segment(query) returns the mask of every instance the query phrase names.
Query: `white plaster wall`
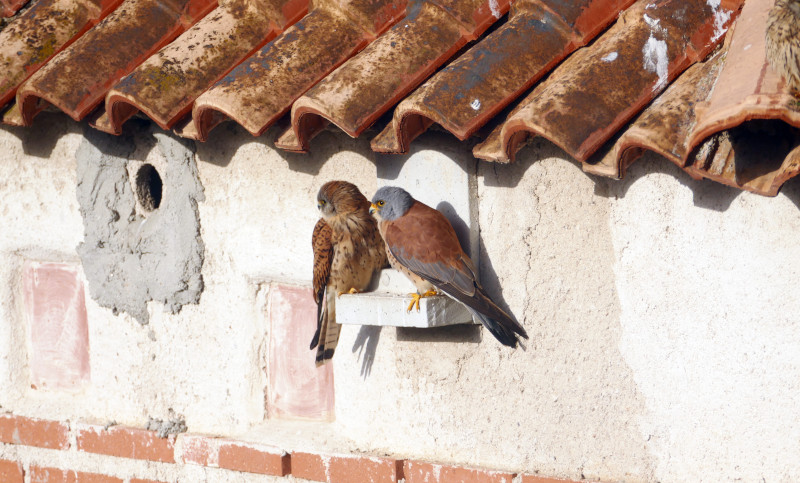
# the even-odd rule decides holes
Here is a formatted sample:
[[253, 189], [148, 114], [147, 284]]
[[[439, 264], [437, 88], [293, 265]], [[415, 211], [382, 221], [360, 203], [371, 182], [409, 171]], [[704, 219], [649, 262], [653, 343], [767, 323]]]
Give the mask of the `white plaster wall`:
[[44, 116], [41, 131], [7, 128], [0, 129], [0, 408], [17, 408], [27, 387], [28, 367], [27, 361], [28, 345], [27, 336], [20, 321], [23, 320], [21, 283], [22, 264], [25, 257], [42, 260], [75, 262], [79, 259], [73, 248], [82, 239], [82, 224], [74, 191], [76, 183], [74, 153], [81, 140], [80, 127], [61, 118]]
[[[644, 408], [631, 372], [619, 352], [619, 306], [615, 292], [608, 200], [595, 195], [595, 184], [572, 163], [557, 158], [558, 150], [538, 148], [511, 166], [478, 165], [478, 216], [480, 227], [482, 280], [488, 292], [522, 322], [530, 336], [526, 349], [511, 350], [499, 344], [486, 330], [470, 327], [454, 327], [432, 331], [385, 328], [379, 332], [345, 327], [339, 347], [370, 347], [364, 340], [377, 339], [371, 371], [366, 371], [364, 353], [341, 351], [336, 357], [337, 424], [352, 440], [369, 433], [381, 435], [364, 443], [371, 451], [400, 452], [402, 456], [568, 477], [650, 479], [652, 464], [634, 419]], [[464, 148], [460, 162], [469, 163], [469, 151]]]
[[800, 267], [795, 240], [800, 228], [800, 185], [791, 181], [777, 198], [765, 198], [705, 181], [696, 181], [660, 157], [647, 156], [632, 168], [627, 179], [618, 182], [590, 177], [548, 142], [535, 141], [512, 166], [478, 164], [481, 276], [491, 295], [501, 297], [532, 336], [526, 351], [507, 351], [484, 332], [481, 344], [470, 343], [468, 329], [428, 332], [387, 328], [380, 330], [345, 327], [340, 348], [336, 362], [337, 426], [352, 439], [371, 433], [381, 436], [363, 441], [359, 448], [404, 456], [531, 471], [562, 477], [636, 481], [793, 481], [800, 477], [799, 404], [794, 396], [800, 381], [800, 314], [800, 299], [793, 289]]
[[[215, 129], [210, 142], [197, 146], [198, 169], [207, 200], [199, 205], [205, 253], [204, 290], [200, 303], [171, 316], [151, 303], [151, 324], [143, 327], [126, 315], [117, 316], [89, 301], [92, 384], [79, 393], [33, 391], [26, 385], [26, 347], [16, 286], [22, 257], [76, 261], [83, 228], [75, 198], [75, 155], [83, 128], [62, 116], [40, 116], [32, 129], [0, 128], [0, 405], [2, 409], [37, 417], [143, 425], [149, 417], [165, 418], [169, 407], [185, 417], [190, 431], [267, 439], [290, 433], [286, 445], [334, 451], [361, 451], [574, 478], [637, 481], [797, 480], [800, 476], [800, 404], [795, 396], [800, 380], [800, 298], [794, 289], [800, 270], [795, 241], [800, 230], [800, 183], [790, 182], [777, 198], [765, 198], [692, 179], [666, 161], [651, 155], [633, 166], [627, 179], [618, 182], [590, 177], [550, 143], [535, 141], [511, 166], [474, 162], [467, 147], [442, 133], [429, 132], [416, 141], [421, 148], [452, 158], [455, 179], [477, 179], [468, 219], [479, 222], [480, 275], [488, 292], [523, 323], [530, 336], [525, 349], [508, 350], [475, 325], [419, 330], [344, 326], [335, 359], [336, 419], [333, 423], [264, 423], [264, 355], [267, 326], [260, 312], [257, 284], [267, 281], [311, 282], [310, 232], [316, 219], [315, 196], [320, 184], [335, 178], [352, 180], [371, 198], [381, 178], [391, 179], [368, 146], [369, 136], [354, 141], [342, 133], [324, 132], [312, 142], [312, 155], [292, 155], [273, 150], [270, 132], [258, 139], [229, 124]], [[37, 461], [49, 452], [16, 448], [27, 461]], [[401, 165], [402, 180], [415, 177]]]
[[693, 180], [656, 156], [634, 167], [629, 180], [612, 186], [610, 222], [615, 260], [614, 272], [620, 301], [620, 353], [631, 370], [646, 409], [637, 420], [641, 435], [649, 440], [646, 448], [653, 459], [656, 478], [663, 481], [692, 480], [794, 481], [800, 477], [800, 402], [796, 396], [800, 379], [800, 296], [795, 288], [800, 270], [797, 236], [800, 231], [800, 184], [791, 181], [777, 198], [767, 198]]
[[[343, 177], [375, 190], [375, 165], [345, 143], [330, 146], [326, 163], [301, 157], [287, 159], [236, 128], [214, 144], [200, 145], [197, 155], [200, 178], [205, 188], [206, 201], [199, 206], [205, 248], [204, 289], [199, 305], [189, 305], [176, 315], [166, 314], [160, 303], [150, 302], [150, 325], [142, 326], [125, 313], [116, 316], [87, 297], [90, 349], [91, 383], [76, 392], [33, 390], [28, 383], [25, 327], [18, 288], [23, 258], [80, 261], [75, 249], [83, 237], [83, 225], [76, 200], [75, 153], [82, 140], [83, 127], [60, 115], [47, 115], [30, 129], [0, 128], [0, 227], [0, 321], [0, 409], [37, 417], [144, 426], [150, 418], [168, 419], [170, 409], [183, 418], [192, 432], [227, 434], [239, 433], [264, 420], [264, 393], [266, 385], [264, 354], [267, 328], [257, 297], [258, 282], [268, 280], [311, 280], [310, 235], [317, 217], [315, 195], [322, 182], [333, 177]], [[131, 156], [158, 166], [164, 162], [158, 149], [138, 151]], [[361, 153], [371, 152], [362, 144]]]

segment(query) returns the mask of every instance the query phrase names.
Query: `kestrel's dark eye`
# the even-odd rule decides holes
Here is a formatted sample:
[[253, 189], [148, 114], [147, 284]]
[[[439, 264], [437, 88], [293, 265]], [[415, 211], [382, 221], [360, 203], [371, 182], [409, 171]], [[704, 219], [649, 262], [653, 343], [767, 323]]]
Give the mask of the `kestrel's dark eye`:
[[323, 200], [319, 200], [320, 207], [321, 206], [325, 206], [326, 202]]
[[384, 200], [380, 200], [377, 202], [377, 206], [381, 207], [384, 206], [385, 203]]

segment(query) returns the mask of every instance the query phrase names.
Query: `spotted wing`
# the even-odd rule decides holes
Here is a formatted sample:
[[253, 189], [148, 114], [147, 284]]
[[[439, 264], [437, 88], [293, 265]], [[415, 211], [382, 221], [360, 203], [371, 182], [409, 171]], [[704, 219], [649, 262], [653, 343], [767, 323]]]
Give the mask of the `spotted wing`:
[[332, 238], [332, 228], [326, 223], [324, 219], [320, 218], [314, 228], [312, 238], [312, 244], [314, 256], [313, 273], [313, 288], [315, 300], [318, 306], [317, 315], [317, 328], [311, 343], [310, 348], [316, 347], [319, 343], [320, 332], [326, 306], [326, 298], [325, 293], [331, 269], [333, 251]]

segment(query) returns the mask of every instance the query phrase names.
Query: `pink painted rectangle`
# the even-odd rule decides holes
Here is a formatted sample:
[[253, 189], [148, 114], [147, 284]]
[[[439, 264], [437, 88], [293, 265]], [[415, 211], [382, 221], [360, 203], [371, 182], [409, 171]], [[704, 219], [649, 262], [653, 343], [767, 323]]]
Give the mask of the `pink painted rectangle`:
[[270, 331], [268, 362], [269, 387], [267, 393], [267, 407], [269, 417], [326, 420], [333, 417], [334, 397], [332, 364], [328, 363], [320, 367], [315, 366], [315, 351], [309, 350], [309, 345], [316, 329], [317, 308], [310, 288], [275, 284], [269, 290], [268, 316]]
[[78, 267], [70, 264], [28, 261], [23, 266], [24, 301], [31, 351], [29, 356], [31, 384], [34, 388], [65, 389], [74, 389], [90, 379], [88, 328], [84, 289]]

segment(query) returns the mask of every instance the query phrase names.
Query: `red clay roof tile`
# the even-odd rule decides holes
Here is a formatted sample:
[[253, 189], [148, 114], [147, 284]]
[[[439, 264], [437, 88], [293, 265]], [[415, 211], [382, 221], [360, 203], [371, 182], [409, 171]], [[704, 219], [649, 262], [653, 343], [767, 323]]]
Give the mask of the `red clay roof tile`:
[[308, 0], [232, 0], [218, 7], [173, 42], [151, 57], [111, 89], [106, 97], [105, 115], [94, 121], [94, 127], [115, 134], [121, 133], [123, 123], [140, 110], [164, 129], [169, 129], [182, 117], [191, 111], [194, 100], [244, 59], [302, 17], [308, 10]]
[[[706, 178], [764, 195], [775, 195], [786, 180], [796, 175], [800, 169], [800, 134], [795, 127], [800, 127], [800, 107], [777, 74], [768, 65], [765, 58], [764, 29], [771, 1], [751, 0], [745, 6], [723, 49], [711, 59], [688, 70], [641, 114], [596, 164], [591, 161], [583, 166], [585, 171], [620, 178], [627, 167], [647, 149], [655, 151], [684, 169], [695, 178]], [[758, 75], [741, 75], [754, 70]]]
[[55, 57], [20, 86], [17, 97], [24, 125], [30, 125], [35, 115], [45, 107], [44, 101], [51, 103], [76, 120], [80, 120], [101, 103], [109, 88], [144, 60], [173, 39], [215, 6], [214, 0], [126, 0], [95, 27]]
[[[292, 110], [292, 124], [276, 143], [279, 148], [303, 152], [307, 150], [309, 140], [330, 121], [354, 137], [358, 135], [443, 64], [472, 38], [478, 35], [489, 25], [488, 20], [500, 18], [509, 8], [508, 0], [493, 0], [494, 6], [490, 8], [488, 0], [479, 3], [473, 0], [448, 3], [449, 12], [433, 2], [423, 2], [420, 8], [320, 82], [294, 103]], [[470, 25], [463, 25], [451, 12], [461, 15], [470, 8], [473, 8], [473, 17], [479, 19]]]
[[683, 168], [689, 151], [689, 137], [696, 123], [695, 109], [698, 103], [706, 101], [715, 85], [725, 58], [725, 50], [716, 53], [710, 60], [694, 65], [688, 69], [640, 114], [605, 151], [599, 151], [582, 165], [585, 172], [619, 179], [623, 177], [627, 168], [648, 149], [657, 153]]
[[509, 162], [530, 135], [540, 135], [552, 141], [578, 160], [584, 162], [621, 127], [664, 89], [678, 75], [695, 62], [703, 59], [716, 45], [722, 37], [741, 0], [732, 0], [716, 7], [700, 1], [668, 0], [652, 3], [647, 0], [640, 0], [621, 16], [614, 26], [592, 45], [576, 52], [560, 66], [526, 98], [490, 136], [485, 142], [475, 148], [473, 154], [482, 159]]
[[295, 100], [320, 80], [367, 45], [405, 14], [405, 0], [329, 0], [319, 2], [309, 14], [237, 67], [213, 87], [198, 98], [193, 109], [193, 123], [185, 128], [180, 134], [205, 141], [210, 130], [228, 118], [233, 119], [254, 135], [260, 135], [276, 120], [290, 109]]
[[[311, 13], [291, 26], [303, 13], [307, 0], [229, 0], [196, 26], [189, 28], [215, 6], [212, 0], [127, 0], [117, 8], [119, 0], [40, 0], [0, 32], [0, 106], [5, 123], [27, 124], [49, 102], [79, 120], [105, 100], [108, 112], [101, 107], [93, 116], [97, 128], [119, 133], [124, 122], [139, 109], [165, 128], [202, 141], [216, 124], [230, 117], [257, 136], [292, 107], [292, 126], [276, 145], [302, 151], [310, 138], [330, 120], [355, 137], [400, 100], [392, 122], [372, 143], [375, 151], [403, 152], [414, 137], [436, 122], [464, 140], [525, 91], [534, 89], [474, 153], [481, 158], [508, 161], [530, 135], [546, 136], [583, 163], [585, 171], [618, 178], [645, 149], [660, 153], [696, 177], [704, 177], [761, 194], [774, 195], [784, 181], [800, 172], [800, 103], [764, 60], [764, 22], [772, 0], [749, 0], [725, 51], [693, 68], [719, 41], [743, 0], [641, 0], [624, 12], [616, 24], [591, 45], [571, 53], [594, 38], [631, 0], [518, 0], [507, 22], [402, 100], [468, 42], [477, 38], [509, 8], [505, 0], [428, 0], [412, 5], [408, 18], [384, 35], [380, 35], [406, 14], [406, 0], [320, 0]], [[18, 104], [8, 104], [17, 89]]]
[[399, 104], [395, 110], [392, 122], [372, 142], [373, 151], [389, 153], [403, 153], [408, 151], [410, 142], [435, 122], [463, 140], [471, 135], [577, 48], [584, 45], [613, 20], [621, 9], [631, 4], [634, 0], [581, 0], [570, 4], [556, 1], [523, 0], [514, 4], [510, 20], [436, 75]]
[[0, 6], [2, 6], [2, 10], [0, 12], [0, 16], [6, 17], [10, 17], [17, 13], [29, 0], [0, 0]]
[[0, 31], [0, 109], [14, 98], [18, 86], [58, 52], [78, 38], [115, 8], [123, 0], [40, 0], [8, 25], [4, 30]]
[[800, 168], [800, 151], [796, 147], [800, 141], [800, 101], [791, 94], [784, 81], [767, 63], [765, 49], [765, 30], [767, 14], [773, 2], [769, 0], [748, 0], [733, 30], [724, 66], [709, 101], [697, 105], [697, 123], [689, 138], [690, 153], [686, 165], [687, 172], [695, 176], [709, 178], [728, 185], [765, 195], [776, 195], [784, 181], [798, 174]]

